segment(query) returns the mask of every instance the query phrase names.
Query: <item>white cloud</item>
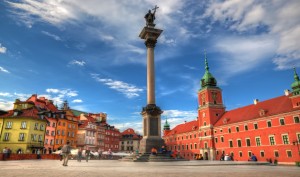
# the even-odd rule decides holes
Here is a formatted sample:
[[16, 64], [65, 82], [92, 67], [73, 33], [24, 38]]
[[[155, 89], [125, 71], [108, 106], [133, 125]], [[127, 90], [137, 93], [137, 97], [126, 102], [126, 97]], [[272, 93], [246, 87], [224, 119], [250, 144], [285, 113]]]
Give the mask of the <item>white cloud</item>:
[[0, 72], [11, 73], [9, 71], [4, 68], [0, 66]]
[[7, 92], [0, 92], [0, 96], [7, 97], [12, 97], [13, 95]]
[[20, 21], [21, 19], [28, 27], [32, 27], [32, 26], [35, 22], [40, 21], [47, 22], [54, 25], [60, 25], [65, 21], [69, 21], [74, 20], [75, 16], [73, 10], [68, 7], [64, 1], [56, 0], [50, 0], [46, 2], [42, 2], [30, 0], [23, 0], [19, 2], [14, 2], [6, 1], [11, 7], [15, 9], [14, 13], [19, 16], [18, 17]]
[[76, 99], [71, 102], [73, 103], [80, 103], [84, 102], [80, 99]]
[[87, 63], [85, 61], [73, 60], [68, 64], [74, 65], [83, 66]]
[[73, 97], [78, 96], [77, 91], [76, 91], [69, 89], [61, 89], [63, 90], [50, 88], [48, 89], [46, 89], [47, 94], [48, 93], [52, 93], [57, 94], [62, 97], [68, 96], [66, 97]]
[[192, 66], [186, 65], [183, 66], [191, 70], [199, 70], [197, 68]]
[[[215, 43], [215, 47], [217, 51], [222, 52], [226, 58], [222, 58], [219, 62], [221, 68], [219, 72], [221, 73], [219, 81], [225, 81], [231, 76], [236, 74], [254, 69], [258, 65], [269, 59], [270, 57], [274, 56], [276, 49], [276, 38], [267, 37], [263, 36], [252, 36], [242, 37], [233, 36], [229, 37], [221, 39], [223, 40], [216, 39]], [[208, 55], [208, 60], [210, 59]], [[221, 83], [221, 85], [225, 83]]]
[[212, 17], [213, 22], [219, 21], [224, 26], [231, 30], [239, 32], [242, 34], [246, 33], [259, 32], [261, 37], [265, 37], [274, 38], [273, 42], [277, 44], [274, 53], [278, 54], [273, 59], [277, 69], [286, 69], [300, 65], [300, 53], [299, 49], [300, 43], [300, 12], [298, 8], [300, 5], [300, 1], [296, 0], [284, 1], [258, 1], [254, 0], [242, 1], [237, 0], [227, 1], [217, 1], [211, 0], [203, 17], [206, 18]]
[[46, 31], [42, 31], [42, 33], [52, 38], [57, 41], [62, 41], [62, 39], [58, 36], [50, 33]]
[[5, 111], [10, 110], [13, 108], [13, 103], [15, 102], [11, 101], [4, 101], [0, 100], [0, 110], [7, 110]]
[[93, 78], [97, 81], [106, 85], [110, 88], [119, 92], [123, 94], [128, 98], [132, 98], [140, 96], [139, 93], [143, 92], [143, 89], [131, 84], [126, 83], [122, 81], [115, 80], [104, 78], [100, 78], [99, 75], [95, 74], [91, 74], [92, 78]]
[[61, 91], [59, 89], [55, 89], [49, 88], [51, 89], [46, 89], [46, 92], [49, 93], [59, 93]]
[[0, 44], [0, 53], [6, 53], [6, 49], [7, 51], [6, 47], [2, 46], [1, 42]]

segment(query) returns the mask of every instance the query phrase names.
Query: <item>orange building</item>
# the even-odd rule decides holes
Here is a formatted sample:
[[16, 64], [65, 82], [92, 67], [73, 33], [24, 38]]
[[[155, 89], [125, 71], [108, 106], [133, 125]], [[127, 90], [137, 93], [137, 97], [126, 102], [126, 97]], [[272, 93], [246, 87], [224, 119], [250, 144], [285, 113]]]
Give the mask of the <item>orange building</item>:
[[55, 150], [59, 149], [65, 144], [69, 141], [71, 146], [71, 147], [75, 148], [77, 145], [77, 139], [78, 121], [78, 117], [74, 115], [70, 108], [69, 107], [67, 101], [65, 101], [63, 105], [62, 111], [61, 114], [56, 115], [57, 120], [58, 118], [55, 136], [54, 149]]
[[300, 126], [299, 122], [300, 112], [300, 82], [298, 74], [294, 70], [294, 81], [292, 84], [292, 92], [286, 90], [283, 96], [276, 97], [265, 101], [254, 100], [254, 104], [228, 111], [225, 110], [225, 106], [222, 99], [222, 90], [217, 86], [217, 82], [210, 72], [206, 57], [205, 60], [205, 73], [201, 81], [201, 88], [198, 92], [198, 104], [199, 104], [197, 120], [178, 125], [170, 131], [167, 123], [164, 130], [164, 140], [169, 149], [179, 151], [181, 156], [188, 159], [193, 159], [196, 154], [202, 154], [205, 160], [219, 160], [222, 154], [227, 154], [232, 156], [234, 160], [243, 161], [247, 161], [253, 152], [259, 161], [275, 160], [281, 163], [293, 163], [300, 160]]

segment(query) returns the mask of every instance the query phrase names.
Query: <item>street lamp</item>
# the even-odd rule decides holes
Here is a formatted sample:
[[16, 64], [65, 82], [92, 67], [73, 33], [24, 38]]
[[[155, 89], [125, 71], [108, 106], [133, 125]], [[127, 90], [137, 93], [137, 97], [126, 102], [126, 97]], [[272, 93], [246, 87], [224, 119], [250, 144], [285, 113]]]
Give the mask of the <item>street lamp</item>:
[[299, 146], [300, 142], [297, 140], [296, 140], [292, 142], [294, 144], [292, 145], [297, 145], [299, 157], [300, 155], [300, 151]]

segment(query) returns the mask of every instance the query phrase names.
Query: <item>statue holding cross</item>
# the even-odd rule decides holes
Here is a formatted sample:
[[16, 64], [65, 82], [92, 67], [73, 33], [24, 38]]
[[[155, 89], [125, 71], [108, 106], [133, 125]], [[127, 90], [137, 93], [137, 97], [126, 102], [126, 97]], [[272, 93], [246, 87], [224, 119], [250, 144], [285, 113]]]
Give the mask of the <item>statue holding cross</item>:
[[155, 15], [156, 9], [160, 8], [156, 5], [155, 6], [152, 10], [153, 10], [153, 14], [150, 9], [147, 14], [146, 14], [144, 18], [145, 18], [146, 22], [146, 26], [148, 27], [151, 26], [149, 27], [153, 27], [155, 26], [154, 22], [155, 18]]

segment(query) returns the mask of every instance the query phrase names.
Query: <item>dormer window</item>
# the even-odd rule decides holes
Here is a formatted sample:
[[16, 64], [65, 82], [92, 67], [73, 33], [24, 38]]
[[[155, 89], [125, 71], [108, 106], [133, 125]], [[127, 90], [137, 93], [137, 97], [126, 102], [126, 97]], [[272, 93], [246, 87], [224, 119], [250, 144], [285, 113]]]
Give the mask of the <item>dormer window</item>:
[[259, 112], [260, 116], [264, 116], [266, 114], [267, 110], [261, 109]]
[[19, 112], [18, 111], [14, 111], [13, 116], [18, 116]]

